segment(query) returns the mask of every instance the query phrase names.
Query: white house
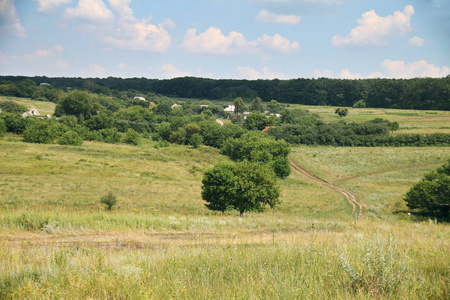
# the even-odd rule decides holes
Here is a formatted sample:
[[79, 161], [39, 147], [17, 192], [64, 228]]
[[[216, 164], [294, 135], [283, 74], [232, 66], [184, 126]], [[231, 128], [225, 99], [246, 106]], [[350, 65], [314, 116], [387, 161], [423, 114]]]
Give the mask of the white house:
[[176, 107], [181, 107], [181, 105], [179, 105], [175, 103], [176, 104], [174, 104], [170, 107], [173, 109]]
[[222, 120], [216, 119], [216, 124], [217, 122], [220, 126], [224, 126], [224, 124]]
[[200, 108], [207, 108], [210, 106], [208, 105], [200, 105]]
[[30, 109], [32, 110], [23, 113], [22, 116], [23, 117], [33, 116], [38, 117], [42, 117], [35, 108]]
[[148, 101], [143, 97], [137, 96], [139, 97], [134, 97], [135, 100]]
[[235, 107], [234, 105], [230, 105], [224, 109], [224, 112], [227, 113], [234, 113], [235, 111]]

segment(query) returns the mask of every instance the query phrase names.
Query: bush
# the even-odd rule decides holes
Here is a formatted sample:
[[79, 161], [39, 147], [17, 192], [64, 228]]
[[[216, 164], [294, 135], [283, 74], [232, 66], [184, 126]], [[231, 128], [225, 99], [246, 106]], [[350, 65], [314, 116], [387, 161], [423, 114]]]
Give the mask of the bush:
[[49, 122], [45, 121], [41, 121], [29, 127], [24, 131], [23, 138], [24, 142], [35, 143], [49, 144], [59, 135], [58, 129], [54, 125]]
[[393, 295], [402, 282], [405, 271], [404, 264], [399, 264], [396, 260], [399, 256], [393, 241], [392, 235], [390, 235], [386, 241], [381, 236], [376, 236], [375, 241], [367, 241], [364, 246], [364, 258], [356, 258], [354, 262], [350, 262], [348, 256], [338, 247], [339, 262], [341, 266], [349, 276], [351, 291], [356, 292], [362, 290], [374, 297], [381, 295]]
[[139, 133], [134, 130], [130, 128], [125, 135], [123, 142], [127, 144], [135, 145], [136, 146], [140, 144], [141, 142], [141, 137]]
[[193, 146], [194, 148], [198, 148], [203, 142], [203, 138], [202, 137], [199, 133], [196, 133], [192, 135], [189, 140], [189, 144]]
[[102, 197], [101, 196], [100, 203], [107, 205], [107, 210], [111, 210], [113, 206], [117, 203], [117, 198], [113, 193], [109, 192], [108, 194]]
[[81, 146], [83, 142], [83, 140], [76, 132], [72, 131], [67, 131], [59, 138], [58, 143], [58, 144], [62, 145], [66, 145]]
[[3, 119], [0, 119], [0, 138], [1, 138], [5, 135], [6, 131], [6, 127], [5, 123]]
[[113, 143], [111, 144], [119, 143], [121, 140], [121, 134], [115, 130], [113, 129], [103, 129], [99, 131], [101, 135], [102, 139], [105, 143]]

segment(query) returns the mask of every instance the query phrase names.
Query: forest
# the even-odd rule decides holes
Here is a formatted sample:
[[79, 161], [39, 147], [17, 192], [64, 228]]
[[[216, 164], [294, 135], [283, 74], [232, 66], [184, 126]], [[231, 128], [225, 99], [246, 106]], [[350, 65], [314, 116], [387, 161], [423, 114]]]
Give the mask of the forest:
[[20, 83], [29, 80], [33, 82], [38, 86], [42, 83], [47, 83], [56, 88], [61, 89], [83, 88], [95, 93], [116, 96], [121, 92], [126, 92], [129, 97], [139, 94], [145, 95], [151, 93], [184, 98], [191, 98], [217, 100], [232, 100], [241, 96], [247, 103], [258, 97], [267, 102], [274, 100], [285, 103], [311, 105], [322, 105], [356, 107], [389, 108], [431, 110], [450, 110], [450, 75], [443, 78], [381, 79], [361, 79], [355, 80], [322, 78], [314, 79], [304, 78], [285, 80], [250, 80], [214, 79], [187, 77], [163, 80], [142, 78], [119, 78], [113, 77], [103, 78], [71, 78], [59, 77], [51, 78], [43, 76], [28, 77], [20, 76], [0, 76], [0, 95], [13, 96], [25, 96]]

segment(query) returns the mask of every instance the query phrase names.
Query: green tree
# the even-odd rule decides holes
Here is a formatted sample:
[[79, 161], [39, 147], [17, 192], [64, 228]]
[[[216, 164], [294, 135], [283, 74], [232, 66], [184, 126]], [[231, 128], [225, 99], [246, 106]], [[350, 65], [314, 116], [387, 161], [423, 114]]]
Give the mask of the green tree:
[[206, 205], [209, 209], [218, 211], [235, 210], [239, 211], [241, 215], [249, 211], [256, 211], [261, 212], [265, 210], [267, 206], [272, 208], [280, 202], [279, 198], [280, 192], [276, 182], [275, 172], [263, 164], [244, 161], [235, 165], [228, 163], [221, 163], [205, 173], [202, 183], [202, 197], [207, 203]]
[[264, 129], [268, 124], [268, 120], [267, 116], [261, 113], [257, 112], [248, 115], [246, 119], [244, 120], [243, 127], [247, 129], [248, 130], [258, 130], [260, 131]]
[[82, 117], [86, 119], [90, 119], [92, 114], [96, 114], [95, 109], [96, 107], [93, 102], [91, 96], [87, 92], [83, 91], [75, 90], [66, 95], [61, 101], [59, 101], [55, 109], [55, 115], [57, 111], [58, 112], [67, 115], [73, 115], [78, 117]]
[[235, 97], [234, 103], [235, 109], [235, 113], [239, 114], [244, 112], [245, 110], [245, 104], [242, 98], [240, 97], [236, 98]]
[[261, 112], [262, 110], [262, 101], [260, 97], [256, 97], [252, 102], [251, 106], [251, 110], [254, 111]]
[[443, 217], [448, 217], [450, 206], [450, 159], [448, 159], [446, 163], [435, 171], [433, 170], [425, 174], [423, 179], [412, 187], [407, 193], [404, 199], [406, 202], [408, 207], [412, 209], [417, 209], [431, 213], [440, 213]]
[[107, 206], [107, 210], [111, 210], [113, 206], [117, 203], [117, 197], [111, 192], [106, 195], [102, 197], [101, 197], [100, 201], [101, 203], [106, 205]]
[[348, 109], [346, 108], [338, 108], [335, 110], [335, 114], [339, 115], [341, 117], [345, 117], [348, 113]]
[[275, 113], [276, 113], [280, 112], [282, 108], [280, 104], [275, 100], [271, 100], [267, 105], [267, 108], [269, 108], [270, 112]]
[[83, 140], [79, 135], [79, 134], [75, 132], [70, 130], [61, 135], [61, 136], [58, 140], [58, 144], [63, 145], [81, 146], [83, 142]]
[[37, 88], [37, 86], [35, 82], [29, 79], [25, 79], [17, 83], [17, 87], [18, 91], [20, 97], [31, 98], [33, 94]]

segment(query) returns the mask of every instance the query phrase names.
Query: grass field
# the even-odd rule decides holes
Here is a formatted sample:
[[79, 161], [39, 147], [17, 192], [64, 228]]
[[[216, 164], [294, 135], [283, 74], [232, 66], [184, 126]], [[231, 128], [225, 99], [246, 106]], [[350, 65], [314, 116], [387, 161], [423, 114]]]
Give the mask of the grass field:
[[[197, 149], [176, 145], [156, 150], [154, 142], [146, 140], [140, 147], [88, 142], [79, 147], [23, 143], [19, 136], [9, 134], [0, 141], [0, 299], [328, 299], [450, 299], [450, 226], [425, 219], [408, 218], [402, 198], [405, 192], [429, 170], [441, 166], [450, 154], [450, 147], [397, 148], [297, 147], [292, 150], [291, 158], [308, 171], [323, 179], [352, 191], [363, 205], [363, 218], [357, 221], [350, 219], [351, 208], [342, 195], [293, 173], [280, 183], [282, 204], [275, 209], [262, 213], [249, 213], [243, 218], [237, 213], [225, 214], [207, 211], [201, 198], [201, 180], [205, 171], [219, 162], [229, 160], [215, 149], [203, 146]], [[118, 205], [107, 212], [98, 200], [110, 190], [118, 196]]]

